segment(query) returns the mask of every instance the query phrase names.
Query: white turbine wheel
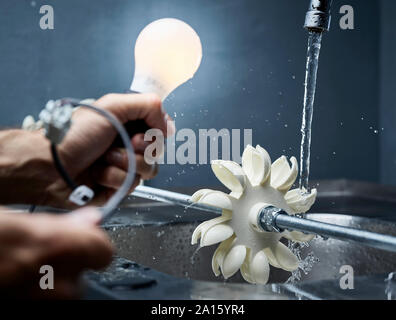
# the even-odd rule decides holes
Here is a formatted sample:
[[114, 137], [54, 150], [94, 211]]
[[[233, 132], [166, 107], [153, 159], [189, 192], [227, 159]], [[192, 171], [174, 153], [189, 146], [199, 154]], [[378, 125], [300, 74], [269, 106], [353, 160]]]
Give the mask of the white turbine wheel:
[[235, 162], [219, 160], [212, 161], [212, 170], [216, 176], [231, 192], [227, 194], [216, 190], [204, 189], [197, 191], [192, 197], [192, 201], [218, 207], [223, 209], [220, 217], [201, 223], [195, 230], [192, 236], [192, 244], [196, 244], [200, 238], [200, 247], [220, 243], [212, 258], [212, 269], [217, 277], [221, 272], [226, 279], [232, 276], [239, 270], [246, 281], [255, 284], [266, 284], [269, 277], [269, 265], [289, 271], [297, 270], [299, 262], [297, 258], [290, 249], [279, 241], [282, 237], [299, 242], [306, 242], [311, 240], [314, 236], [295, 231], [273, 232], [264, 232], [257, 227], [257, 216], [262, 208], [269, 206], [274, 206], [282, 209], [287, 213], [291, 215], [308, 211], [315, 201], [317, 192], [314, 188], [309, 194], [305, 190], [297, 189], [289, 190], [297, 178], [298, 172], [297, 160], [293, 156], [290, 160], [292, 167], [285, 156], [280, 157], [271, 166], [271, 160], [266, 150], [258, 145], [254, 148], [248, 144], [242, 156], [242, 167]]

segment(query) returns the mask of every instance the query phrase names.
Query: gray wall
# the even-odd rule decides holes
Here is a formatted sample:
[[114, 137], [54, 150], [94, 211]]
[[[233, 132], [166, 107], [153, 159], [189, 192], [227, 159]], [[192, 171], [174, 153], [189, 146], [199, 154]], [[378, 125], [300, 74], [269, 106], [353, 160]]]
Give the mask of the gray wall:
[[[133, 75], [133, 46], [139, 31], [148, 23], [161, 17], [176, 17], [188, 22], [200, 35], [204, 50], [202, 64], [194, 79], [176, 90], [163, 105], [175, 117], [177, 128], [242, 128], [253, 128], [253, 143], [267, 148], [273, 159], [284, 153], [299, 156], [301, 116], [307, 35], [302, 26], [308, 1], [282, 0], [273, 1], [263, 0], [76, 0], [27, 1], [2, 0], [0, 4], [0, 67], [2, 80], [0, 84], [1, 105], [0, 126], [18, 126], [27, 112], [37, 114], [48, 99], [66, 96], [81, 97], [97, 97], [108, 92], [121, 92], [128, 87]], [[373, 181], [379, 181], [379, 140], [393, 123], [382, 124], [387, 129], [381, 132], [378, 118], [380, 5], [378, 1], [348, 0], [355, 9], [356, 30], [343, 32], [338, 26], [339, 8], [344, 2], [335, 0], [332, 29], [324, 38], [319, 69], [317, 96], [314, 115], [311, 170], [313, 179], [346, 178]], [[193, 185], [206, 186], [218, 183], [207, 165], [192, 165], [180, 166], [162, 165], [160, 174], [151, 184], [162, 187]], [[43, 31], [38, 27], [40, 5], [51, 3], [55, 10], [55, 30]], [[388, 144], [381, 144], [382, 149], [389, 148]], [[388, 182], [396, 183], [395, 177]]]
[[388, 184], [396, 184], [396, 94], [396, 23], [395, 19], [396, 13], [396, 2], [391, 0], [382, 0], [381, 13], [381, 29], [380, 84], [380, 124], [383, 130], [380, 142], [380, 157], [381, 161], [380, 166], [381, 170], [380, 175], [381, 182]]

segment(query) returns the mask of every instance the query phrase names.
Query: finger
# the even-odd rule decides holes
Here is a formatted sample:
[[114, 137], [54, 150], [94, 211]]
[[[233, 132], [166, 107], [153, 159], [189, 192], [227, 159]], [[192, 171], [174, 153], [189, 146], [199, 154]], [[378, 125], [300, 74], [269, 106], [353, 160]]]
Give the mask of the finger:
[[[154, 163], [155, 164], [150, 164], [145, 161], [144, 156], [140, 154], [135, 154], [136, 164], [136, 171], [144, 180], [151, 179], [157, 175], [158, 171], [158, 166]], [[106, 156], [106, 161], [111, 165], [126, 171], [128, 170], [128, 165], [126, 153], [124, 149], [115, 148], [110, 151]]]
[[[9, 252], [6, 262], [13, 261], [13, 270], [20, 275], [10, 283], [3, 283], [6, 287], [11, 284], [11, 288], [18, 286], [19, 289], [16, 295], [25, 294], [29, 294], [30, 290], [38, 287], [39, 270], [41, 266], [46, 265], [53, 267], [55, 277], [55, 286], [60, 289], [58, 279], [66, 277], [70, 279], [76, 279], [79, 274], [84, 270], [88, 268], [92, 268], [96, 269], [104, 267], [111, 261], [112, 255], [112, 247], [108, 236], [100, 229], [92, 224], [92, 217], [97, 214], [91, 214], [97, 210], [90, 209], [92, 213], [59, 216], [44, 214], [40, 214], [20, 217], [26, 225], [22, 228], [27, 230], [22, 238], [27, 242], [22, 246], [17, 246]], [[12, 278], [12, 272], [7, 272], [7, 278]], [[60, 292], [63, 294], [70, 291], [64, 288]], [[22, 290], [24, 285], [27, 290]], [[80, 221], [75, 217], [80, 217]], [[0, 296], [2, 291], [0, 288]]]
[[175, 132], [175, 124], [162, 108], [162, 103], [159, 97], [154, 94], [109, 94], [96, 101], [96, 105], [112, 112], [121, 122], [126, 123], [126, 122], [140, 119], [144, 120], [150, 128], [159, 128], [165, 136], [172, 136]]
[[145, 141], [144, 139], [144, 135], [143, 133], [139, 133], [139, 134], [134, 135], [131, 140], [132, 145], [134, 149], [135, 153], [142, 154], [144, 154], [145, 149], [150, 145], [150, 141]]
[[[107, 202], [114, 194], [117, 191], [118, 187], [117, 189], [104, 187], [105, 186], [99, 186], [96, 193], [95, 197], [90, 203], [90, 205], [100, 206]], [[139, 175], [135, 175], [135, 178], [133, 183], [128, 192], [129, 193], [130, 193], [140, 184], [141, 178]]]
[[[96, 183], [104, 187], [112, 189], [117, 189], [121, 187], [125, 180], [127, 176], [128, 172], [122, 168], [123, 163], [119, 163], [119, 166], [112, 164], [106, 167], [101, 166], [97, 165], [94, 170], [92, 176]], [[143, 171], [141, 168], [142, 165], [140, 160], [137, 164], [137, 170], [134, 181], [132, 186], [136, 187], [136, 181], [140, 182], [141, 176], [138, 171]], [[105, 194], [105, 199], [107, 199], [113, 194]], [[95, 200], [98, 200], [98, 194]]]
[[96, 208], [92, 207], [85, 207], [74, 211], [70, 214], [72, 218], [76, 219], [76, 222], [94, 226], [98, 225], [101, 220], [102, 216], [100, 212]]
[[104, 204], [115, 194], [117, 190], [112, 188], [108, 188], [103, 186], [97, 186], [95, 192], [95, 197], [91, 200], [90, 205], [98, 206], [102, 206]]
[[149, 164], [145, 161], [144, 156], [138, 154], [137, 156], [136, 154], [136, 170], [143, 180], [146, 180], [154, 178], [158, 173], [158, 167], [157, 163]]
[[[105, 154], [105, 159], [108, 164], [116, 166], [126, 171], [128, 170], [128, 159], [126, 150], [122, 148], [112, 148]], [[152, 164], [153, 162], [157, 162], [162, 156], [164, 153], [164, 145], [158, 145], [158, 148], [154, 148], [152, 154], [149, 152], [136, 152], [135, 157], [136, 162], [139, 156], [143, 156], [148, 164]]]
[[114, 189], [118, 189], [126, 179], [127, 173], [125, 170], [116, 166], [110, 165], [111, 166], [103, 167], [102, 168], [96, 167], [98, 168], [93, 175], [96, 182], [97, 183], [105, 187]]
[[[124, 171], [128, 171], [129, 169], [127, 153], [125, 149], [119, 148], [113, 148], [106, 153], [105, 158], [106, 162], [110, 165], [112, 165], [124, 170]], [[136, 160], [137, 155], [135, 153], [135, 162]]]
[[135, 177], [135, 179], [129, 191], [130, 193], [133, 192], [133, 191], [140, 183], [142, 179], [140, 175], [138, 173]]
[[[74, 275], [87, 268], [92, 268], [96, 269], [104, 267], [111, 261], [113, 251], [111, 243], [106, 233], [96, 226], [86, 222], [88, 220], [82, 215], [67, 214], [60, 216], [56, 216], [45, 214], [38, 214], [31, 217], [31, 229], [35, 232], [34, 246], [40, 249], [39, 259], [40, 261], [39, 265], [47, 264], [53, 266], [55, 273]], [[80, 221], [75, 217], [81, 216]]]

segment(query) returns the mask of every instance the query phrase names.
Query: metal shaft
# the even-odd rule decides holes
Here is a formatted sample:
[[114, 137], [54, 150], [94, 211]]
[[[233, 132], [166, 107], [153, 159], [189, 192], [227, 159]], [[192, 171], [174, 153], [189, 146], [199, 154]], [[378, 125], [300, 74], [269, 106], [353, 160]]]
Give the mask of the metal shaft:
[[275, 219], [274, 223], [279, 228], [286, 229], [290, 229], [337, 239], [351, 241], [367, 246], [389, 251], [396, 252], [396, 237], [382, 234], [375, 233], [363, 230], [331, 224], [287, 215], [288, 214], [279, 214]]
[[162, 202], [169, 203], [176, 205], [197, 209], [203, 211], [209, 212], [220, 215], [222, 214], [222, 209], [214, 207], [203, 204], [197, 203], [191, 201], [191, 196], [179, 193], [169, 191], [140, 185], [136, 188], [132, 194], [134, 196], [150, 200]]
[[[303, 232], [346, 241], [352, 241], [364, 245], [389, 251], [396, 252], [396, 237], [371, 232], [363, 230], [331, 224], [294, 216], [289, 216], [280, 209], [272, 207], [268, 207], [263, 209], [260, 215], [259, 220], [261, 227], [266, 231], [281, 231], [284, 229], [294, 230]], [[191, 196], [174, 192], [159, 189], [146, 186], [138, 186], [132, 194], [134, 196], [155, 201], [169, 203], [213, 213], [219, 215], [222, 213], [222, 209], [198, 203], [191, 202]]]

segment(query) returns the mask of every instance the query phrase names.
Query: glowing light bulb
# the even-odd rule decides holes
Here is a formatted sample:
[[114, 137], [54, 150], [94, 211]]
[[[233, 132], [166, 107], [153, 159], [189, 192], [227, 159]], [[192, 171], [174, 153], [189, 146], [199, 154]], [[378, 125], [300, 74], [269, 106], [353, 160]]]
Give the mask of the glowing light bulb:
[[153, 22], [148, 25], [142, 30], [137, 39], [135, 47], [135, 74], [130, 89], [133, 91], [144, 93], [153, 92], [159, 95], [163, 101], [172, 91], [192, 77], [198, 69], [202, 58], [202, 48], [199, 36], [189, 25], [180, 20], [172, 18], [164, 18]]

